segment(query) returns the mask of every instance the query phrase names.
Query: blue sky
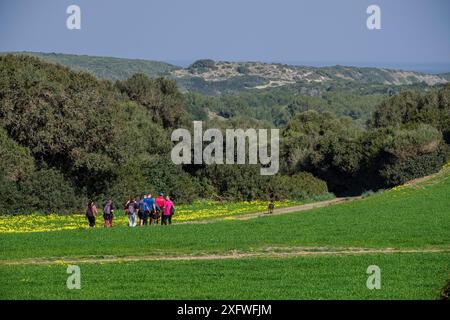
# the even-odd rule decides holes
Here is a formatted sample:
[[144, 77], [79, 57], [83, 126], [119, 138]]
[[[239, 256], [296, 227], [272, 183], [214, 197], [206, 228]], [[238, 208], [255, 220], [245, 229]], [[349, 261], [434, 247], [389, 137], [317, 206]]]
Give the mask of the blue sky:
[[[450, 72], [450, 1], [446, 0], [256, 0], [132, 0], [125, 1], [89, 0], [16, 0], [12, 1], [0, 0], [0, 51], [39, 51], [150, 59], [176, 62], [191, 61], [201, 58], [210, 58], [218, 60], [253, 60], [274, 62], [301, 63], [317, 65], [338, 63], [347, 65], [406, 66], [434, 65]], [[67, 30], [66, 25], [66, 9], [71, 3], [81, 7], [81, 30]], [[381, 7], [381, 30], [368, 30], [366, 26], [366, 9], [372, 3]]]

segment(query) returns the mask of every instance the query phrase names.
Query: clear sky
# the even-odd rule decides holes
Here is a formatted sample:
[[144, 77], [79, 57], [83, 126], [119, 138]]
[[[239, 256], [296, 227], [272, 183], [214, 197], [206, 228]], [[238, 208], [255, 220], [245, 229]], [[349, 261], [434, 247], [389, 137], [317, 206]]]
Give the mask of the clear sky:
[[[439, 65], [450, 70], [450, 1], [446, 0], [145, 0], [129, 0], [125, 1], [103, 0], [0, 0], [0, 51], [39, 51], [150, 59], [168, 61], [190, 61], [201, 58], [211, 58], [217, 60], [252, 60], [289, 63], [322, 64], [338, 63], [353, 65]], [[81, 30], [67, 30], [66, 25], [66, 9], [71, 3], [81, 7]], [[381, 9], [381, 30], [368, 30], [366, 26], [367, 6], [377, 4]]]

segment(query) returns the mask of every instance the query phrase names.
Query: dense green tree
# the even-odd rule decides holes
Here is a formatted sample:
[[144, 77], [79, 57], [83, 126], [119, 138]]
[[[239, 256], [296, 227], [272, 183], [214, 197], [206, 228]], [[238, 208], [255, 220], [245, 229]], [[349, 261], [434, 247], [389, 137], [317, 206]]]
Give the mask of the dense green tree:
[[383, 102], [374, 113], [372, 118], [369, 122], [370, 126], [379, 128], [391, 126], [396, 127], [400, 127], [407, 124], [415, 124], [422, 123], [431, 125], [442, 132], [446, 141], [450, 144], [450, 85], [448, 84], [437, 90], [433, 90], [429, 92], [409, 91], [398, 94]]
[[390, 186], [401, 184], [407, 181], [433, 173], [438, 171], [449, 156], [449, 147], [444, 142], [442, 138], [442, 134], [432, 126], [421, 124], [419, 126], [407, 129], [396, 130], [387, 140], [382, 150], [385, 161], [381, 166], [380, 173], [384, 179], [386, 184]]
[[29, 148], [34, 158], [60, 170], [68, 175], [76, 175], [83, 179], [90, 176], [111, 176], [115, 155], [111, 147], [117, 138], [117, 132], [111, 119], [119, 107], [111, 86], [105, 82], [99, 82], [92, 76], [86, 73], [73, 72], [64, 67], [43, 63], [37, 59], [25, 56], [8, 56], [0, 57], [0, 88], [1, 96], [0, 123], [7, 131], [10, 137], [20, 144]]
[[29, 213], [39, 211], [44, 211], [52, 213], [70, 213], [82, 210], [84, 203], [88, 200], [77, 196], [73, 187], [64, 177], [61, 173], [54, 169], [39, 169], [33, 176], [28, 179], [21, 185], [22, 199], [20, 203], [20, 211]]
[[[308, 111], [296, 115], [288, 124], [283, 132], [283, 143], [282, 154], [285, 164], [284, 171], [291, 174], [304, 170], [311, 172], [328, 183], [329, 189], [339, 194], [358, 194], [365, 190], [382, 188], [404, 183], [409, 180], [436, 172], [449, 157], [449, 148], [444, 142], [441, 131], [430, 125], [422, 124], [413, 121], [385, 127], [376, 127], [366, 130], [356, 125], [348, 119], [338, 118], [328, 113], [320, 114], [314, 111]], [[393, 114], [399, 111], [393, 109]]]
[[14, 140], [9, 137], [4, 129], [0, 127], [0, 174], [7, 180], [12, 182], [19, 183], [33, 174], [34, 170], [34, 159], [32, 158], [28, 149], [17, 144]]
[[144, 74], [138, 73], [126, 80], [117, 82], [116, 85], [120, 91], [124, 93], [133, 101], [145, 107], [153, 122], [160, 124], [165, 128], [177, 128], [186, 121], [186, 115], [184, 110], [182, 97], [177, 88], [176, 82], [165, 78], [150, 79]]

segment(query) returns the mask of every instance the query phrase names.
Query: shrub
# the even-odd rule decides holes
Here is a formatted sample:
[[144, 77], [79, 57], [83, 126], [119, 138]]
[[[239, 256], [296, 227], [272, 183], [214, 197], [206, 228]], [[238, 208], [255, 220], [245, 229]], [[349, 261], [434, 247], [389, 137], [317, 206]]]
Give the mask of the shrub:
[[153, 162], [147, 167], [143, 169], [143, 173], [154, 187], [154, 193], [161, 192], [165, 194], [170, 194], [174, 200], [175, 200], [179, 203], [188, 203], [198, 198], [201, 188], [197, 178], [190, 175], [182, 170], [181, 166], [174, 165], [170, 159], [165, 157]]
[[244, 74], [245, 75], [250, 73], [250, 69], [246, 66], [245, 65], [241, 65], [237, 67], [236, 71], [241, 74]]
[[124, 81], [117, 82], [116, 87], [130, 99], [135, 102], [144, 107], [152, 121], [166, 128], [178, 128], [185, 120], [186, 115], [183, 106], [183, 100], [181, 95], [177, 88], [177, 85], [175, 81], [163, 78], [151, 79], [144, 74], [138, 73]]
[[203, 72], [209, 69], [217, 69], [214, 60], [208, 59], [201, 59], [196, 61], [189, 66], [189, 70], [196, 70], [199, 72]]
[[18, 182], [22, 181], [32, 174], [34, 170], [34, 161], [30, 154], [29, 149], [18, 145], [13, 139], [9, 138], [6, 131], [0, 127], [0, 175], [2, 175], [9, 181]]
[[35, 211], [51, 213], [70, 213], [79, 212], [83, 207], [85, 200], [77, 196], [72, 186], [66, 181], [61, 173], [54, 169], [42, 169], [35, 172], [35, 174], [21, 185], [22, 199], [21, 211]]
[[12, 214], [21, 212], [22, 198], [22, 194], [18, 189], [16, 184], [5, 177], [4, 175], [0, 174], [0, 214]]
[[424, 93], [417, 91], [407, 91], [394, 96], [380, 104], [374, 113], [370, 122], [371, 127], [388, 127], [386, 126], [398, 127], [408, 124], [428, 124], [436, 128], [441, 132], [448, 131], [450, 127], [450, 85], [447, 84], [437, 90], [432, 90]]
[[389, 186], [402, 184], [410, 180], [437, 172], [447, 160], [449, 153], [449, 147], [444, 143], [441, 133], [436, 129], [427, 125], [421, 125], [417, 128], [413, 129], [407, 129], [396, 131], [390, 138], [383, 150], [384, 163], [380, 169], [380, 175], [384, 180], [385, 185]]
[[450, 279], [449, 279], [441, 290], [440, 294], [440, 298], [441, 300], [445, 300], [450, 301]]
[[361, 195], [362, 198], [366, 198], [374, 195], [376, 193], [372, 190], [367, 190], [369, 191], [364, 191]]
[[384, 180], [387, 186], [401, 185], [408, 181], [438, 172], [443, 164], [443, 155], [437, 154], [426, 154], [413, 158], [409, 158], [404, 161], [395, 162], [392, 164], [387, 164], [380, 170], [380, 174]]
[[306, 172], [301, 172], [292, 176], [279, 175], [265, 179], [265, 198], [268, 200], [284, 200], [288, 199], [295, 200], [300, 200], [311, 199], [316, 196], [328, 193], [327, 186], [325, 182], [315, 177], [311, 174]]
[[327, 184], [323, 181], [315, 177], [311, 174], [306, 172], [301, 172], [290, 177], [288, 177], [287, 181], [289, 188], [289, 193], [287, 198], [295, 199], [300, 200], [313, 197], [314, 196], [327, 193], [328, 191]]

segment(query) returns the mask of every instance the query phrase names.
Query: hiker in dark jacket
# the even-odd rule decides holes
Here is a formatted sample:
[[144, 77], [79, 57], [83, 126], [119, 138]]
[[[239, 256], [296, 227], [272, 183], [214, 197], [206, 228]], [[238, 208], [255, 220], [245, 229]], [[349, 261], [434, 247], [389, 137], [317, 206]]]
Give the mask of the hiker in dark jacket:
[[94, 201], [89, 201], [87, 205], [85, 213], [89, 224], [89, 227], [92, 228], [95, 226], [96, 218], [98, 214], [98, 212]]
[[111, 199], [108, 199], [104, 204], [103, 208], [104, 226], [105, 227], [112, 227], [113, 218], [114, 212], [114, 208], [113, 203]]
[[140, 225], [141, 217], [139, 217], [139, 205], [140, 198], [138, 197], [136, 197], [134, 201], [134, 207], [137, 218], [138, 216], [139, 218], [139, 223], [136, 222], [135, 225]]
[[139, 201], [139, 208], [138, 215], [140, 220], [139, 224], [142, 226], [144, 225], [148, 225], [149, 210], [146, 203], [145, 202], [145, 197], [146, 196], [142, 195], [140, 200]]

